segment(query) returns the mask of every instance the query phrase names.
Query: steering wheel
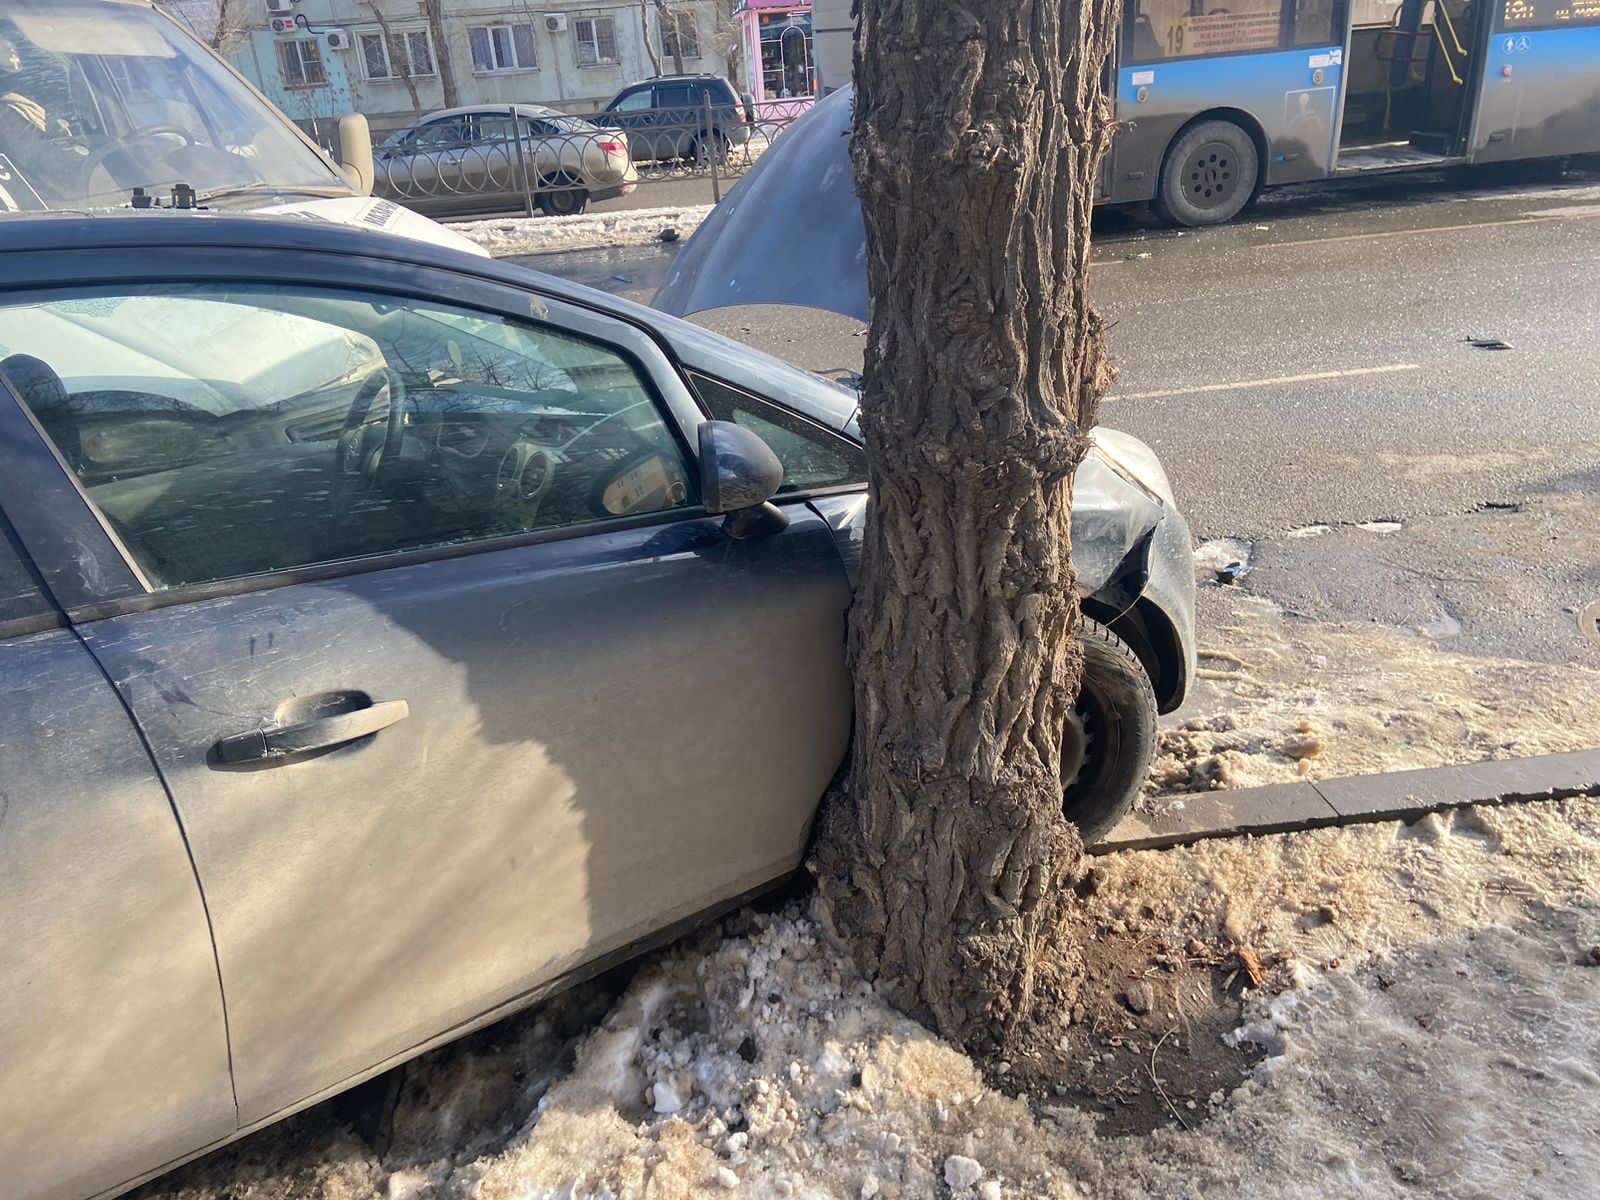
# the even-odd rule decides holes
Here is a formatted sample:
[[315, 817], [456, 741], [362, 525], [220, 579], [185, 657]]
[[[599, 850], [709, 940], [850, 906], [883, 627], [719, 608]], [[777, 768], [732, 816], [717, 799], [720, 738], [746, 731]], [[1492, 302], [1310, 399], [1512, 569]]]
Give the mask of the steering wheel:
[[85, 186], [95, 173], [112, 154], [127, 150], [141, 142], [165, 135], [175, 135], [183, 140], [185, 148], [192, 148], [199, 145], [193, 135], [179, 126], [169, 124], [152, 126], [133, 132], [126, 137], [109, 142], [95, 150], [91, 150], [80, 166]]
[[[382, 484], [385, 464], [398, 463], [403, 447], [407, 393], [403, 378], [391, 368], [383, 367], [372, 371], [362, 382], [347, 413], [336, 442], [335, 455], [335, 486], [330, 500], [336, 516], [346, 516], [357, 503], [375, 491]], [[381, 443], [374, 444], [374, 423], [367, 419], [377, 398], [385, 391], [389, 394], [389, 407]]]

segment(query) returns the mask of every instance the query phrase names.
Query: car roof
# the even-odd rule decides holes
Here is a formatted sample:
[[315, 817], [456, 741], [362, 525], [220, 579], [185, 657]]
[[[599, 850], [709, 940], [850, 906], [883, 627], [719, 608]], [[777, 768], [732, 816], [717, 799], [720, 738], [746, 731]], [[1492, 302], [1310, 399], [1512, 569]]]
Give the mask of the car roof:
[[[413, 123], [412, 127], [431, 123], [437, 120], [487, 113], [506, 113], [513, 107], [511, 104], [482, 103], [440, 110], [427, 114]], [[534, 104], [520, 103], [513, 105], [521, 115], [541, 117], [565, 117], [577, 115], [563, 112], [552, 107]]]
[[299, 251], [350, 256], [396, 264], [439, 268], [538, 293], [546, 297], [599, 312], [642, 329], [684, 365], [705, 371], [758, 394], [768, 394], [767, 382], [778, 387], [813, 419], [842, 430], [856, 410], [853, 393], [798, 367], [661, 311], [521, 266], [397, 235], [283, 215], [154, 209], [141, 212], [123, 210], [89, 214], [67, 212], [0, 216], [0, 281], [16, 280], [16, 269], [5, 264], [7, 256], [84, 250], [110, 254], [120, 251], [159, 252], [165, 248], [223, 252], [231, 250]]

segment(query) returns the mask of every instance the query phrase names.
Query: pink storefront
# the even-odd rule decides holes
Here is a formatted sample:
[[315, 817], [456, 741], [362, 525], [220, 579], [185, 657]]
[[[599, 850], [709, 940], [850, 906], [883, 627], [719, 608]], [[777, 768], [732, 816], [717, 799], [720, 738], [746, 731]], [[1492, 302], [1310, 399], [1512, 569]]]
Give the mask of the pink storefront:
[[793, 0], [740, 0], [736, 11], [743, 23], [745, 56], [744, 85], [756, 100], [758, 114], [764, 117], [798, 116], [812, 105], [818, 83], [813, 51], [812, 4]]

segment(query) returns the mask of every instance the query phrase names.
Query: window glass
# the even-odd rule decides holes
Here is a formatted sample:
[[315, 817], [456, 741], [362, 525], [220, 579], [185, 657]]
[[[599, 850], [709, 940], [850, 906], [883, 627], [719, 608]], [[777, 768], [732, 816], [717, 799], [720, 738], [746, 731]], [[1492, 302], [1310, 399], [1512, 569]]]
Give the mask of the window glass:
[[699, 36], [693, 11], [668, 11], [658, 13], [658, 32], [664, 58], [671, 58], [675, 55], [687, 59], [698, 59], [701, 55]]
[[697, 105], [698, 98], [689, 84], [659, 84], [657, 90], [658, 108], [687, 108]]
[[465, 118], [452, 118], [430, 122], [417, 128], [404, 139], [406, 147], [412, 149], [438, 149], [442, 147], [459, 146], [469, 142], [471, 138], [470, 129]]
[[1283, 0], [1134, 0], [1133, 28], [1128, 61], [1149, 62], [1210, 55], [1276, 49], [1281, 43]]
[[614, 349], [543, 326], [374, 295], [305, 288], [207, 285], [45, 300], [0, 309], [0, 356], [25, 354], [60, 381], [29, 400], [34, 414], [147, 577], [160, 588], [519, 534], [562, 529], [690, 505], [694, 477], [640, 370]]
[[288, 88], [327, 86], [327, 78], [318, 43], [315, 39], [298, 39], [290, 41], [279, 41], [278, 47], [284, 82]]
[[812, 14], [808, 13], [791, 12], [759, 15], [758, 24], [763, 89], [768, 98], [786, 98], [811, 95], [815, 92], [816, 76], [813, 52]]
[[784, 481], [779, 493], [806, 492], [828, 488], [866, 484], [867, 472], [865, 452], [857, 443], [787, 410], [710, 377], [695, 374], [690, 376], [698, 396], [715, 419], [733, 422], [747, 428], [762, 438], [778, 457], [784, 468]]
[[590, 66], [616, 63], [618, 59], [613, 18], [582, 18], [573, 22], [576, 41], [576, 58], [578, 66]]
[[1303, 48], [1340, 45], [1343, 41], [1342, 14], [1337, 0], [1296, 0], [1294, 13], [1293, 46]]
[[641, 112], [652, 108], [652, 94], [650, 88], [642, 88], [625, 95], [613, 104], [609, 111], [618, 112]]

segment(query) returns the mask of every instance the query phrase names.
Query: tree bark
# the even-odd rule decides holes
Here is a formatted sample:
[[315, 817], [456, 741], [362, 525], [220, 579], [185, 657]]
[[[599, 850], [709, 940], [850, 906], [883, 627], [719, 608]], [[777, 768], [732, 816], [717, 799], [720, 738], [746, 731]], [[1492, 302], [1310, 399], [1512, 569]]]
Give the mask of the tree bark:
[[640, 14], [642, 38], [644, 46], [652, 65], [652, 75], [658, 77], [661, 73], [661, 64], [651, 40], [648, 17], [650, 4], [650, 0], [640, 0]]
[[992, 0], [982, 5], [952, 5], [946, 0], [860, 0], [852, 158], [866, 225], [872, 305], [861, 420], [869, 455], [872, 505], [849, 637], [856, 710], [852, 757], [845, 783], [826, 801], [812, 860], [827, 913], [861, 967], [890, 1000], [976, 1052], [998, 1051], [1046, 1017], [1065, 1018], [1080, 967], [1068, 927], [1080, 840], [1061, 812], [1061, 741], [1080, 678], [1079, 607], [1070, 555], [1070, 482], [1111, 375], [1087, 289], [1090, 223], [1098, 167], [1111, 136], [1111, 113], [1101, 84], [1115, 29], [1117, 0]]
[[664, 30], [669, 21], [673, 32], [671, 50], [674, 63], [675, 74], [681, 76], [685, 73], [678, 22], [679, 14], [669, 11], [664, 0], [653, 0], [659, 15], [659, 26]]
[[443, 0], [426, 0], [425, 7], [442, 91], [444, 108], [459, 107], [460, 101], [443, 16]]

